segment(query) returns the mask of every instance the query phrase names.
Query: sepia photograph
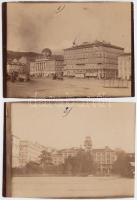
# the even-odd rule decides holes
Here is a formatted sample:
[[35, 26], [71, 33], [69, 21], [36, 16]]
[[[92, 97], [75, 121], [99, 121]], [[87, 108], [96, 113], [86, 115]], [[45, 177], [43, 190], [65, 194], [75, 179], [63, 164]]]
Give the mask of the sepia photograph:
[[7, 197], [22, 197], [45, 198], [121, 198], [134, 197], [135, 154], [135, 103], [47, 103], [26, 103], [21, 102], [17, 103], [6, 103], [5, 112], [6, 127], [4, 145], [4, 164], [3, 195]]
[[4, 84], [3, 93], [4, 97], [15, 98], [63, 98], [118, 97], [129, 97], [134, 96], [134, 56], [133, 3], [129, 2], [9, 2], [3, 4], [3, 58]]

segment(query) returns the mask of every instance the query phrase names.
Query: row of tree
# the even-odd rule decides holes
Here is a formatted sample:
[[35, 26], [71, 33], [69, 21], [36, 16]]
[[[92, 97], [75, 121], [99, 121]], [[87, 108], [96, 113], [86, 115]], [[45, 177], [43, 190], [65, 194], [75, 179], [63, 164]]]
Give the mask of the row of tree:
[[[41, 173], [53, 175], [71, 175], [75, 176], [80, 175], [85, 176], [90, 174], [94, 175], [96, 174], [98, 169], [96, 164], [91, 153], [85, 151], [81, 149], [74, 157], [69, 156], [65, 161], [64, 163], [58, 165], [54, 165], [52, 162], [52, 157], [50, 153], [44, 150], [39, 157], [39, 163], [34, 163], [36, 162], [31, 161], [24, 166], [23, 168], [19, 168], [13, 169], [13, 173], [18, 174], [41, 174]], [[131, 167], [130, 163], [131, 161], [129, 157], [125, 152], [121, 151], [120, 150], [117, 154], [117, 159], [114, 163], [112, 169], [112, 173], [118, 175], [125, 177], [129, 177], [133, 176], [133, 170]]]
[[114, 162], [112, 170], [112, 173], [119, 175], [121, 175], [123, 177], [133, 177], [134, 175], [134, 171], [135, 169], [132, 165], [131, 167], [131, 162], [135, 162], [134, 159], [135, 158], [130, 158], [124, 151], [120, 151], [118, 152], [117, 153], [117, 160]]

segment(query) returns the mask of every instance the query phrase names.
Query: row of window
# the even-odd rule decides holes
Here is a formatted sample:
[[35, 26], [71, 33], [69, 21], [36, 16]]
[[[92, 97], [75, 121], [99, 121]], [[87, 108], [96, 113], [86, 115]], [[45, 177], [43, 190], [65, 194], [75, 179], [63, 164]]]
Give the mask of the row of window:
[[64, 68], [64, 70], [68, 70], [81, 69], [85, 69], [83, 70], [90, 69], [109, 69], [107, 70], [112, 69], [117, 69], [117, 65], [115, 64], [111, 65], [113, 64], [99, 64], [101, 65], [97, 64], [91, 65], [93, 64], [89, 65], [66, 65]]
[[55, 66], [34, 66], [36, 67], [31, 67], [30, 71], [39, 71], [50, 70], [55, 68]]
[[83, 52], [81, 53], [88, 52], [98, 52], [102, 51], [115, 53], [119, 53], [123, 52], [123, 50], [115, 48], [109, 47], [104, 47], [100, 46], [98, 47], [90, 47], [86, 48], [85, 46], [85, 48], [83, 47], [76, 49], [70, 49], [65, 51], [65, 54], [79, 53]]
[[48, 60], [44, 62], [36, 62], [35, 65], [38, 66], [44, 66], [48, 65], [48, 66], [61, 65], [63, 64], [63, 61], [56, 61], [52, 60], [54, 61], [48, 61]]
[[75, 60], [71, 59], [73, 60], [69, 59], [64, 61], [64, 64], [99, 64], [100, 62], [100, 64], [104, 63], [111, 64], [117, 64], [117, 59], [113, 59], [103, 58], [96, 58], [90, 59], [92, 58], [88, 59], [73, 59]]
[[96, 160], [97, 163], [104, 164], [111, 164], [115, 161], [113, 160], [108, 160], [110, 159], [102, 161], [100, 160]]
[[83, 53], [85, 54], [81, 53], [77, 54], [72, 54], [68, 55], [66, 54], [64, 55], [64, 59], [73, 59], [88, 58], [113, 58], [111, 59], [115, 58], [114, 59], [118, 57], [118, 54], [110, 53], [103, 52], [100, 52], [96, 53]]
[[107, 152], [101, 153], [103, 152], [98, 152], [94, 155], [97, 157], [102, 157], [113, 156], [116, 155], [112, 152]]

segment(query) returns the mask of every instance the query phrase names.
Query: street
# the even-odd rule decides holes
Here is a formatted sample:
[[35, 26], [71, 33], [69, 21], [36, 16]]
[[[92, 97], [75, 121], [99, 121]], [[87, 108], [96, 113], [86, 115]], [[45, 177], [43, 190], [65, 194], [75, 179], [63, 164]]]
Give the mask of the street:
[[64, 78], [64, 80], [54, 80], [47, 78], [42, 78], [40, 79], [33, 79], [28, 82], [7, 82], [7, 97], [24, 98], [44, 98], [57, 97], [55, 98], [64, 97], [114, 97], [118, 97], [131, 96], [131, 82], [128, 82], [128, 88], [108, 88], [110, 87], [105, 88], [104, 85], [104, 81], [102, 80], [88, 79], [80, 79], [74, 78], [72, 79], [68, 78]]
[[12, 196], [15, 197], [36, 197], [69, 197], [133, 197], [134, 195], [134, 179], [115, 177], [14, 177], [12, 180]]

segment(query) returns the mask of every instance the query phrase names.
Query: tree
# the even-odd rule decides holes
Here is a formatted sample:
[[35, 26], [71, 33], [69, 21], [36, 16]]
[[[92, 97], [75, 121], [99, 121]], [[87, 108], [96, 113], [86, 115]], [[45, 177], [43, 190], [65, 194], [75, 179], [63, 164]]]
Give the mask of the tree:
[[39, 157], [40, 159], [40, 164], [44, 171], [45, 170], [46, 170], [47, 167], [52, 164], [52, 158], [50, 153], [45, 150], [43, 150], [40, 155]]
[[31, 161], [27, 163], [25, 167], [25, 172], [28, 173], [40, 173], [41, 169], [40, 171], [40, 167], [39, 164], [33, 161]]
[[116, 174], [120, 175], [124, 177], [130, 177], [131, 175], [131, 169], [130, 160], [127, 154], [123, 151], [119, 151], [118, 153], [117, 151], [117, 160], [114, 162], [112, 170], [113, 173]]
[[95, 164], [93, 160], [93, 157], [91, 152], [86, 152], [82, 149], [80, 149], [76, 155], [77, 156], [71, 157], [73, 156], [69, 156], [65, 161], [64, 166], [64, 172], [67, 173], [71, 173], [73, 175], [83, 175], [94, 174], [95, 172]]

